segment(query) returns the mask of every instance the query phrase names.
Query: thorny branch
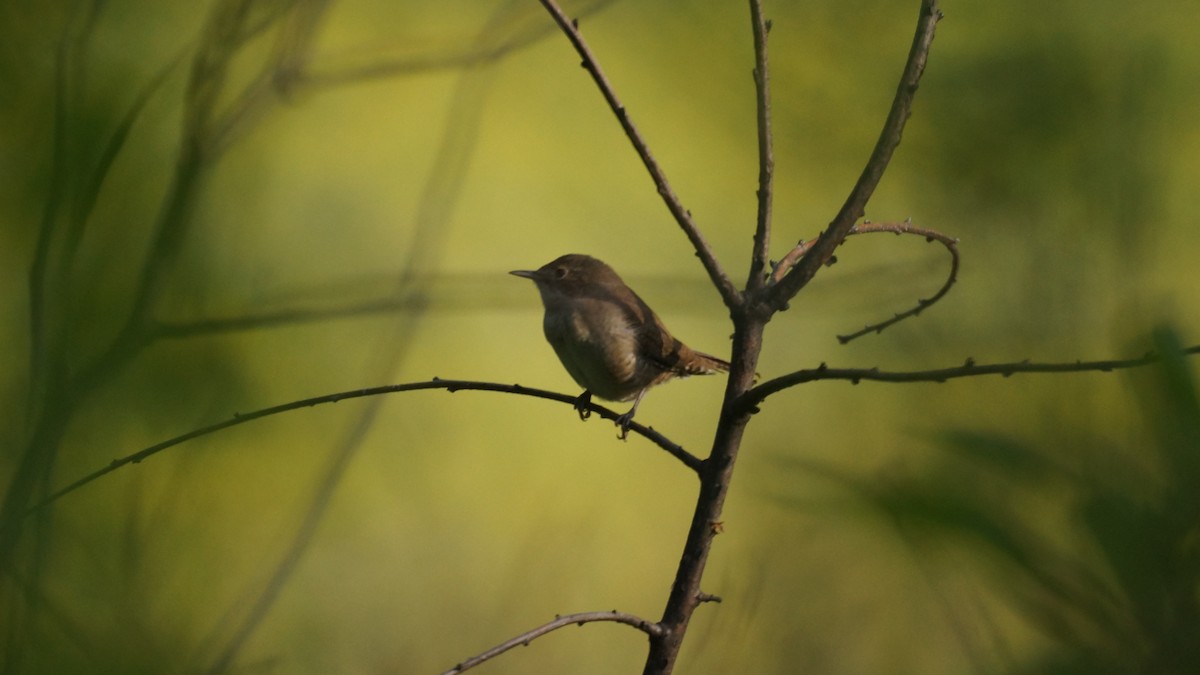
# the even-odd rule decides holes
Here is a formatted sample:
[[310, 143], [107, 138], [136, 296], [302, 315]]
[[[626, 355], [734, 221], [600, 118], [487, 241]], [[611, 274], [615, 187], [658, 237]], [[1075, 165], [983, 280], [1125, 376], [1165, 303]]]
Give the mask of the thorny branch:
[[773, 134], [771, 122], [771, 96], [769, 74], [768, 41], [771, 24], [769, 20], [764, 19], [760, 2], [755, 1], [750, 3], [755, 52], [755, 67], [753, 73], [756, 90], [759, 168], [756, 229], [749, 273], [746, 286], [747, 292], [756, 293], [764, 285], [763, 272], [768, 263], [773, 207], [773, 183], [774, 173]]
[[946, 280], [936, 293], [928, 298], [919, 299], [917, 305], [908, 310], [897, 313], [889, 319], [873, 324], [868, 325], [858, 331], [837, 337], [840, 343], [845, 344], [857, 338], [872, 332], [879, 333], [886, 328], [907, 318], [916, 316], [945, 296], [956, 282], [960, 264], [960, 258], [956, 239], [930, 229], [912, 226], [910, 221], [897, 224], [882, 224], [864, 223], [853, 228], [848, 234], [860, 234], [874, 232], [890, 232], [898, 235], [905, 234], [916, 234], [925, 237], [927, 242], [936, 241], [944, 245], [951, 255], [951, 265]]
[[[497, 383], [461, 380], [446, 380], [435, 378], [429, 381], [381, 386], [341, 392], [303, 399], [246, 413], [235, 413], [232, 418], [197, 429], [161, 442], [129, 455], [113, 460], [108, 465], [81, 478], [60, 489], [26, 511], [28, 516], [70, 493], [128, 464], [136, 464], [164, 450], [191, 440], [265, 417], [314, 406], [354, 399], [403, 392], [442, 389], [452, 393], [459, 391], [480, 391], [501, 392], [546, 399], [574, 406], [578, 404], [578, 397], [540, 389]], [[652, 428], [633, 422], [628, 429], [657, 445], [694, 471], [698, 471], [703, 465], [702, 461]], [[617, 421], [619, 413], [589, 401], [585, 407], [602, 418]]]
[[671, 187], [666, 177], [637, 128], [606, 77], [579, 30], [577, 21], [569, 18], [554, 0], [540, 0], [572, 44], [581, 58], [583, 67], [589, 72], [645, 165], [668, 209], [688, 238], [727, 307], [733, 309], [742, 305], [742, 296], [721, 266], [715, 255], [693, 220], [690, 211], [686, 209]]
[[[957, 246], [958, 240], [935, 230], [914, 226], [909, 219], [901, 223], [875, 223], [867, 222], [854, 226], [846, 236], [884, 232], [892, 233], [897, 235], [910, 234], [921, 236], [928, 242], [936, 241], [942, 244], [951, 254], [951, 266], [946, 280], [936, 293], [928, 298], [920, 299], [915, 307], [899, 313], [884, 321], [866, 326], [858, 331], [845, 335], [839, 335], [838, 340], [843, 344], [872, 332], [877, 333], [902, 320], [917, 315], [946, 295], [956, 282], [960, 264], [960, 256]], [[801, 241], [779, 262], [774, 267], [770, 278], [772, 282], [779, 282], [800, 259], [804, 257], [817, 241], [813, 240], [808, 242]], [[832, 257], [828, 262], [833, 263]]]
[[573, 624], [581, 626], [587, 623], [606, 621], [627, 624], [652, 636], [661, 634], [662, 626], [637, 616], [612, 610], [607, 612], [586, 612], [557, 617], [553, 620], [510, 639], [476, 656], [461, 662], [440, 675], [456, 675], [483, 663], [517, 646], [526, 646], [533, 640], [553, 631]]
[[666, 180], [580, 34], [576, 23], [568, 19], [553, 0], [541, 0], [582, 58], [584, 68], [588, 70], [650, 172], [670, 211], [687, 235], [734, 318], [733, 352], [726, 396], [710, 454], [700, 473], [701, 487], [685, 545], [661, 622], [662, 634], [650, 636], [650, 648], [643, 675], [660, 675], [672, 672], [691, 618], [703, 595], [700, 586], [713, 538], [720, 530], [720, 516], [744, 430], [753, 406], [739, 406], [739, 402], [752, 388], [765, 323], [774, 312], [784, 309], [789, 301], [829, 259], [865, 211], [866, 204], [887, 167], [899, 140], [926, 60], [939, 14], [935, 0], [923, 0], [914, 40], [892, 107], [871, 157], [842, 208], [826, 231], [786, 275], [772, 283], [764, 276], [769, 246], [773, 166], [771, 143], [769, 69], [766, 39], [771, 23], [763, 18], [760, 0], [750, 0], [755, 47], [755, 80], [758, 106], [759, 164], [758, 217], [746, 295], [735, 289]]
[[[802, 383], [823, 380], [842, 380], [857, 384], [862, 381], [872, 381], [892, 383], [912, 383], [923, 382], [942, 383], [952, 379], [990, 375], [1010, 376], [1025, 373], [1108, 372], [1145, 366], [1163, 360], [1164, 354], [1150, 352], [1140, 357], [1121, 360], [1081, 361], [1061, 363], [1035, 363], [1028, 360], [1008, 363], [978, 364], [970, 357], [961, 366], [921, 371], [882, 371], [877, 368], [830, 368], [823, 363], [816, 368], [796, 371], [767, 381], [751, 389], [737, 403], [737, 410], [747, 412], [757, 412], [758, 405], [768, 397], [783, 390]], [[1182, 355], [1200, 355], [1200, 344], [1180, 350]]]
[[911, 48], [891, 107], [878, 140], [864, 169], [837, 215], [807, 253], [789, 273], [777, 283], [768, 287], [763, 295], [761, 311], [768, 315], [786, 308], [789, 301], [826, 263], [857, 221], [863, 217], [866, 205], [883, 175], [901, 138], [905, 124], [911, 113], [912, 104], [925, 67], [937, 24], [942, 16], [936, 0], [923, 0]]

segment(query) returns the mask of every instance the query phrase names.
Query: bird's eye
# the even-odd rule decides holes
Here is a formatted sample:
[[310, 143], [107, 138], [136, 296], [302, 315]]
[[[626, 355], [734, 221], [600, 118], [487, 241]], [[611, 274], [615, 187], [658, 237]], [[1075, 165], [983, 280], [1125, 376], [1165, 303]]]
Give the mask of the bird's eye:
[[568, 273], [567, 267], [557, 267], [554, 272], [556, 278], [561, 279], [565, 278]]

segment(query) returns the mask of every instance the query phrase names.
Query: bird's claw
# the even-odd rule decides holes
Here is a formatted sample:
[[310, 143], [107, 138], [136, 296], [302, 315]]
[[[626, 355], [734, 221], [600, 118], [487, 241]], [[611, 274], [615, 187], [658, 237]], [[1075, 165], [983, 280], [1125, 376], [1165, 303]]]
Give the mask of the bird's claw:
[[621, 440], [626, 440], [630, 426], [631, 426], [633, 417], [633, 412], [632, 410], [624, 414], [620, 415], [615, 418], [615, 424], [619, 427], [620, 431], [618, 438]]
[[[592, 393], [586, 390], [575, 399], [573, 406], [581, 420], [586, 420], [593, 414], [590, 408]], [[618, 438], [622, 440], [626, 440], [636, 409], [636, 404], [633, 409], [615, 418], [615, 423], [619, 427], [620, 431]]]
[[575, 401], [574, 406], [573, 406], [582, 421], [586, 421], [591, 415], [591, 411], [589, 407], [591, 399], [591, 391], [584, 391]]

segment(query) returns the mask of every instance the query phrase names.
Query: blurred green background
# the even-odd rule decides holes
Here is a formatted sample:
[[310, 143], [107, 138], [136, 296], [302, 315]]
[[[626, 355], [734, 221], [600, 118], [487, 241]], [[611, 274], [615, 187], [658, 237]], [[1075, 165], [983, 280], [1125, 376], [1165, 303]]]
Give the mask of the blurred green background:
[[[726, 354], [731, 328], [721, 302], [573, 51], [536, 2], [228, 1], [181, 3], [80, 1], [0, 3], [0, 302], [4, 302], [0, 477], [6, 493], [4, 672], [433, 673], [558, 614], [615, 608], [658, 619], [693, 509], [695, 482], [681, 465], [640, 438], [619, 442], [611, 425], [535, 399], [470, 392], [411, 393], [297, 411], [203, 438], [111, 474], [29, 518], [25, 505], [120, 456], [228, 416], [312, 395], [441, 376], [577, 391], [541, 337], [541, 305], [531, 284], [505, 275], [572, 251], [610, 262], [691, 346]], [[1197, 524], [1193, 501], [1196, 408], [1186, 362], [1145, 372], [971, 379], [936, 385], [813, 383], [771, 397], [751, 423], [704, 588], [725, 600], [696, 612], [679, 673], [1183, 672], [1178, 640], [1196, 635]], [[820, 364], [904, 370], [998, 361], [1071, 361], [1136, 355], [1154, 347], [1152, 329], [1170, 323], [1185, 344], [1200, 336], [1197, 214], [1200, 210], [1200, 5], [1189, 0], [949, 1], [905, 138], [867, 213], [875, 221], [906, 219], [960, 237], [964, 268], [950, 297], [919, 317], [841, 347], [833, 336], [890, 316], [934, 292], [946, 273], [945, 252], [916, 238], [856, 237], [768, 329], [760, 371], [766, 378]], [[745, 2], [566, 3], [682, 199], [736, 280], [747, 270], [757, 176], [750, 27]], [[912, 36], [918, 2], [769, 2], [776, 139], [775, 257], [822, 230], [841, 204], [875, 141]], [[483, 673], [626, 673], [639, 671], [646, 640], [625, 626], [595, 625], [553, 634], [484, 666]], [[706, 453], [724, 383], [704, 377], [655, 390], [638, 417], [699, 455]]]

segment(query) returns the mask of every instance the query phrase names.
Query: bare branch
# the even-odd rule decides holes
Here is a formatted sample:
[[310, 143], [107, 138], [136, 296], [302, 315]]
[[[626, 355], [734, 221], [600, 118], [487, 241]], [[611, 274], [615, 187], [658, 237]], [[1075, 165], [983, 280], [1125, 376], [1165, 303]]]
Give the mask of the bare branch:
[[[191, 431], [148, 447], [135, 453], [113, 460], [108, 465], [85, 476], [57, 491], [25, 512], [28, 516], [64, 496], [125, 465], [138, 463], [164, 450], [191, 440], [265, 417], [323, 404], [394, 393], [443, 389], [452, 393], [463, 390], [508, 393], [551, 400], [575, 406], [579, 397], [546, 390], [496, 383], [460, 380], [444, 380], [435, 378], [429, 381], [381, 386], [341, 392], [303, 399], [246, 413], [235, 413], [232, 418]], [[704, 462], [651, 428], [632, 421], [628, 429], [657, 445], [694, 471], [699, 471]], [[620, 414], [603, 406], [588, 402], [585, 407], [602, 418], [616, 421]]]
[[866, 205], [883, 175], [897, 146], [900, 142], [904, 126], [910, 114], [913, 100], [923, 73], [938, 21], [942, 16], [935, 0], [923, 0], [912, 45], [890, 110], [874, 149], [864, 169], [840, 210], [828, 227], [813, 245], [811, 251], [778, 283], [768, 287], [763, 295], [764, 311], [768, 313], [784, 310], [790, 299], [805, 285], [829, 259], [856, 222], [864, 215]]
[[483, 663], [517, 646], [526, 646], [533, 640], [553, 631], [573, 624], [582, 626], [587, 623], [605, 621], [621, 623], [632, 626], [652, 636], [660, 636], [663, 630], [661, 626], [634, 615], [613, 611], [606, 612], [588, 612], [556, 617], [554, 620], [521, 634], [459, 664], [440, 675], [456, 675]]
[[742, 296], [720, 265], [711, 248], [692, 219], [690, 212], [683, 205], [670, 186], [664, 173], [651, 153], [647, 144], [636, 128], [578, 29], [577, 22], [567, 17], [554, 0], [540, 0], [570, 41], [582, 59], [582, 65], [591, 75], [645, 165], [668, 209], [688, 238], [727, 307], [733, 309], [741, 306], [743, 302]]
[[771, 22], [763, 19], [761, 0], [750, 0], [750, 5], [755, 51], [755, 67], [753, 72], [756, 88], [759, 170], [757, 222], [750, 268], [746, 288], [750, 292], [756, 292], [765, 284], [763, 274], [768, 262], [770, 245], [773, 193], [773, 136], [771, 120], [771, 97], [768, 52], [768, 40]]
[[865, 223], [852, 229], [848, 234], [861, 234], [873, 232], [891, 232], [898, 235], [913, 234], [924, 236], [927, 242], [938, 241], [951, 253], [951, 266], [946, 281], [932, 297], [919, 299], [916, 306], [908, 310], [895, 314], [892, 318], [866, 326], [858, 331], [845, 335], [838, 335], [839, 342], [845, 344], [857, 338], [872, 332], [878, 333], [890, 326], [909, 317], [916, 316], [946, 295], [957, 280], [957, 276], [960, 265], [960, 257], [957, 245], [958, 240], [931, 229], [914, 227], [909, 219], [902, 223], [887, 223], [881, 224]]
[[[899, 235], [910, 234], [925, 237], [927, 242], [938, 241], [951, 253], [951, 267], [946, 281], [934, 295], [928, 298], [920, 299], [914, 308], [896, 314], [890, 319], [874, 324], [869, 325], [851, 334], [837, 336], [840, 343], [845, 344], [852, 340], [872, 332], [877, 333], [902, 320], [917, 315], [946, 295], [957, 280], [957, 276], [960, 265], [960, 257], [957, 247], [958, 240], [935, 230], [914, 226], [910, 219], [900, 223], [873, 223], [867, 222], [853, 227], [846, 236], [883, 232], [888, 232]], [[816, 240], [807, 242], [801, 241], [775, 266], [770, 278], [774, 281], [782, 279], [787, 273], [815, 244]]]
[[[1137, 358], [1120, 360], [1078, 361], [1071, 363], [1035, 363], [1027, 361], [978, 365], [969, 357], [962, 366], [922, 371], [881, 371], [876, 368], [829, 368], [823, 363], [816, 368], [796, 371], [767, 381], [755, 387], [742, 396], [735, 406], [739, 412], [755, 412], [758, 405], [769, 396], [796, 385], [817, 380], [844, 380], [856, 384], [862, 381], [897, 383], [931, 382], [940, 383], [953, 379], [990, 375], [1009, 376], [1022, 373], [1108, 372], [1146, 366], [1163, 360], [1163, 354], [1151, 352]], [[1200, 344], [1180, 350], [1181, 355], [1200, 355]]]

